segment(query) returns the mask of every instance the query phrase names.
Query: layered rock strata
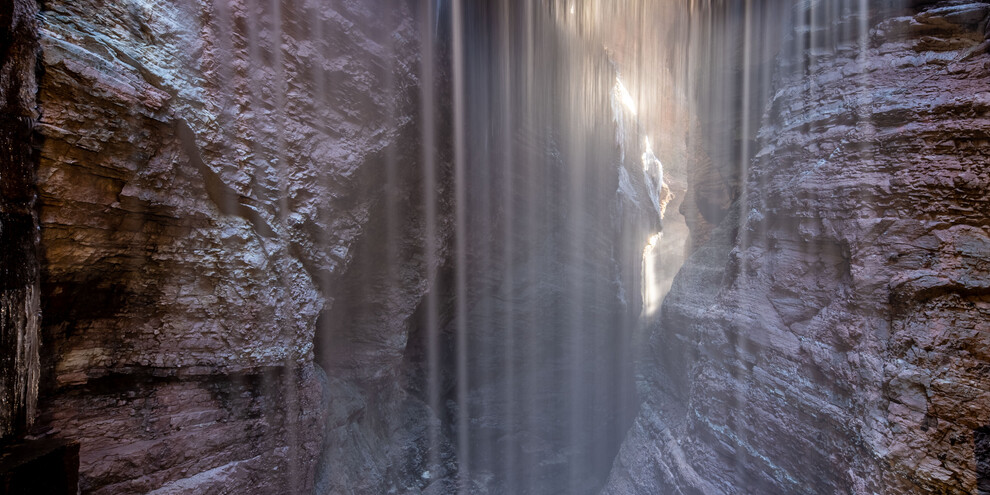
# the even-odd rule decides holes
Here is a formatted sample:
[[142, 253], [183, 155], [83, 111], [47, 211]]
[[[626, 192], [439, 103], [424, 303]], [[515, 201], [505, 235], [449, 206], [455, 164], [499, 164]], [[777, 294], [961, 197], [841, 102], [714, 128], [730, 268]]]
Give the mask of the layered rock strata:
[[[313, 361], [318, 319], [349, 287], [338, 284], [356, 256], [354, 251], [371, 224], [385, 222], [380, 206], [387, 194], [379, 179], [396, 160], [416, 156], [409, 133], [416, 116], [416, 68], [418, 40], [410, 4], [299, 2], [54, 2], [46, 2], [39, 16], [42, 71], [38, 84], [40, 160], [37, 173], [41, 202], [43, 340], [44, 381], [37, 434], [56, 434], [80, 441], [80, 486], [85, 493], [311, 493], [330, 410], [327, 403], [333, 388]], [[323, 332], [342, 332], [351, 321], [325, 321]]]
[[986, 435], [990, 402], [987, 366], [990, 260], [990, 172], [986, 158], [990, 135], [990, 56], [987, 52], [990, 4], [949, 0], [904, 8], [841, 9], [825, 1], [799, 4], [795, 32], [783, 46], [764, 123], [735, 210], [680, 272], [653, 333], [654, 374], [644, 405], [617, 458], [605, 493], [984, 493], [988, 488]]

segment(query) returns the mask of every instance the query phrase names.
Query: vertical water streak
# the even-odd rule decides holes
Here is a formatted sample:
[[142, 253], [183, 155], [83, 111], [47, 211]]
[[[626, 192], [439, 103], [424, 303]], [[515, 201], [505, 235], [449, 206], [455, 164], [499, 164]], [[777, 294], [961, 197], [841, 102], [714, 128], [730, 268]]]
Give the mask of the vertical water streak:
[[[535, 362], [541, 358], [538, 335], [540, 328], [536, 317], [540, 310], [536, 297], [529, 297], [524, 312], [527, 321], [521, 330], [524, 336], [522, 361], [520, 373], [522, 377], [522, 400], [520, 405], [524, 419], [519, 427], [522, 432], [531, 432], [537, 429], [536, 419], [532, 413], [539, 398], [539, 392], [532, 378]], [[534, 241], [540, 234], [540, 211], [533, 202], [541, 194], [541, 185], [534, 167], [528, 166], [525, 172], [526, 191], [523, 206], [526, 210], [524, 234], [526, 243], [525, 273], [536, 273], [541, 269], [539, 256], [534, 253]], [[533, 8], [529, 6], [523, 6], [523, 70], [522, 79], [525, 89], [523, 102], [535, 101], [534, 85], [530, 83], [536, 76], [536, 61], [534, 56], [536, 44], [535, 22]], [[522, 124], [517, 128], [535, 132], [538, 128], [536, 105], [526, 105]], [[542, 151], [528, 141], [524, 141], [521, 162], [525, 164], [533, 163], [536, 156]], [[526, 493], [530, 491], [534, 484], [525, 465], [520, 467], [521, 479], [518, 486], [521, 493]]]
[[214, 82], [218, 87], [219, 105], [218, 120], [220, 127], [220, 131], [228, 143], [234, 143], [235, 136], [231, 136], [226, 120], [231, 110], [232, 97], [238, 89], [234, 84], [233, 71], [231, 65], [232, 60], [236, 57], [233, 39], [235, 34], [228, 0], [212, 0], [211, 5], [211, 15], [213, 23], [214, 34], [220, 47], [218, 59], [210, 61], [217, 64], [219, 79]]
[[[738, 158], [738, 165], [740, 172], [740, 201], [742, 205], [747, 205], [750, 146], [750, 127], [752, 99], [752, 52], [753, 8], [750, 0], [745, 1], [745, 18], [743, 22], [743, 63], [742, 67], [743, 75], [742, 93], [743, 99], [741, 103], [743, 107], [742, 124], [742, 148]], [[744, 225], [747, 215], [739, 215], [739, 230], [741, 238], [740, 242], [743, 249], [747, 248], [751, 242], [748, 238], [749, 234]], [[747, 262], [744, 256], [741, 262], [743, 271], [745, 271]]]
[[271, 41], [273, 78], [274, 106], [274, 124], [276, 151], [275, 162], [275, 169], [278, 186], [278, 222], [284, 229], [290, 212], [289, 193], [289, 176], [288, 165], [285, 157], [286, 151], [285, 134], [286, 86], [287, 82], [283, 60], [282, 20], [281, 0], [270, 0], [271, 16]]
[[[384, 259], [379, 260], [382, 267], [381, 290], [388, 291], [400, 286], [398, 273], [407, 261], [400, 256], [403, 249], [402, 221], [399, 217], [399, 196], [405, 193], [399, 188], [404, 186], [398, 175], [398, 145], [390, 145], [383, 150], [384, 173], [380, 191], [382, 195], [384, 219], [383, 239], [377, 239], [384, 247]], [[381, 86], [376, 90], [384, 97], [385, 107], [384, 111], [385, 122], [392, 123], [397, 121], [394, 72], [386, 69], [382, 75]], [[395, 53], [394, 37], [385, 37], [374, 40], [384, 47], [387, 52], [386, 56], [391, 59]], [[408, 330], [403, 330], [401, 336], [403, 340], [394, 344], [401, 347], [387, 350], [396, 354], [401, 353], [408, 344]], [[376, 281], [369, 276], [363, 284], [370, 289], [374, 287]], [[399, 414], [399, 411], [387, 411], [383, 414]]]
[[[283, 232], [287, 231], [290, 208], [290, 182], [288, 164], [286, 157], [285, 124], [287, 82], [284, 63], [282, 31], [283, 19], [281, 0], [270, 0], [271, 20], [271, 39], [274, 103], [275, 156], [274, 161], [277, 184], [278, 203], [276, 223]], [[296, 364], [298, 360], [298, 349], [285, 353], [282, 371], [276, 376], [281, 379], [281, 387], [284, 400], [276, 406], [282, 408], [286, 430], [286, 443], [289, 459], [296, 459], [299, 433], [296, 429], [298, 425], [298, 370]], [[299, 466], [290, 461], [287, 466], [287, 482], [291, 493], [298, 492], [300, 485]], [[292, 284], [285, 272], [279, 269], [279, 279], [285, 294], [292, 295]], [[280, 303], [281, 311], [292, 311], [292, 301], [282, 299]], [[266, 390], [274, 390], [278, 383], [266, 383]]]
[[[426, 361], [426, 398], [430, 410], [439, 415], [441, 410], [439, 322], [437, 300], [437, 232], [436, 189], [437, 185], [436, 166], [436, 137], [435, 126], [436, 90], [434, 53], [437, 26], [432, 21], [440, 13], [436, 11], [434, 0], [421, 0], [420, 5], [422, 20], [420, 27], [420, 46], [421, 50], [420, 71], [420, 127], [422, 174], [422, 197], [424, 216], [424, 233], [425, 273], [428, 289], [425, 295]], [[430, 421], [427, 427], [427, 439], [429, 447], [428, 466], [439, 465], [440, 433], [438, 422]]]
[[[262, 28], [260, 24], [264, 18], [264, 12], [257, 3], [261, 0], [245, 0], [242, 9], [239, 13], [244, 20], [247, 31], [247, 37], [248, 63], [246, 68], [249, 94], [248, 129], [252, 132], [245, 137], [252, 148], [251, 153], [255, 158], [253, 169], [247, 172], [253, 177], [266, 177], [265, 169], [267, 164], [259, 162], [265, 155], [262, 145], [262, 132], [265, 127], [264, 123], [265, 105], [262, 99], [265, 83], [263, 79], [264, 69], [262, 50], [262, 42], [259, 38], [259, 34]], [[235, 196], [229, 196], [226, 200], [232, 202], [236, 201]], [[224, 206], [232, 210], [236, 205], [232, 203]], [[264, 242], [259, 239], [263, 248], [265, 248]], [[262, 190], [255, 193], [261, 194]]]
[[[567, 428], [562, 429], [569, 437], [571, 447], [583, 445], [581, 428], [585, 404], [582, 400], [582, 370], [580, 364], [583, 352], [585, 325], [581, 316], [585, 283], [581, 276], [584, 240], [583, 220], [585, 216], [582, 205], [585, 156], [577, 139], [570, 139], [565, 143], [568, 162], [563, 164], [562, 173], [566, 174], [566, 204], [571, 214], [566, 216], [565, 235], [561, 237], [565, 244], [561, 250], [565, 273], [561, 275], [566, 287], [563, 294], [564, 302], [563, 324], [570, 331], [565, 333], [564, 366], [567, 374], [564, 385], [568, 391], [569, 405], [568, 417], [559, 419], [567, 422]], [[586, 469], [582, 461], [583, 453], [578, 453], [569, 465], [568, 493], [577, 493], [581, 470]], [[565, 128], [569, 136], [579, 136], [581, 132], [580, 126], [585, 123], [570, 119]], [[583, 82], [582, 74], [571, 74], [577, 83], [564, 90], [571, 94]], [[568, 93], [568, 100], [574, 104], [575, 97]]]
[[[757, 103], [753, 93], [752, 79], [753, 55], [753, 45], [752, 38], [754, 18], [752, 0], [745, 0], [742, 27], [743, 49], [742, 76], [742, 93], [739, 103], [741, 107], [741, 129], [740, 150], [737, 157], [737, 164], [739, 176], [739, 201], [741, 205], [747, 205], [747, 183], [749, 168], [751, 133], [750, 127], [752, 106]], [[747, 391], [744, 386], [736, 386], [732, 392], [731, 402], [738, 410], [745, 410], [747, 406]], [[739, 215], [739, 232], [741, 248], [745, 250], [748, 246], [749, 242], [743, 222], [747, 215]], [[737, 466], [743, 466], [746, 460], [746, 453], [741, 449], [737, 449], [735, 453], [735, 462]], [[732, 349], [735, 359], [740, 360], [744, 359], [742, 350], [737, 346]], [[741, 382], [748, 383], [750, 378], [739, 378]], [[749, 369], [735, 372], [752, 374]], [[742, 265], [746, 264], [746, 257], [743, 255]]]
[[456, 395], [459, 406], [457, 413], [457, 450], [459, 461], [459, 493], [468, 493], [470, 478], [471, 440], [469, 436], [470, 411], [468, 405], [469, 378], [468, 371], [467, 285], [467, 212], [466, 138], [465, 134], [466, 118], [464, 51], [464, 14], [461, 0], [452, 0], [452, 41], [454, 136], [454, 189], [455, 227], [454, 252], [455, 301], [454, 318], [456, 341]]
[[[465, 62], [466, 104], [472, 113], [466, 117], [465, 125], [476, 132], [468, 134], [468, 149], [466, 154], [470, 170], [464, 170], [468, 177], [469, 197], [466, 230], [469, 236], [468, 247], [468, 292], [461, 296], [471, 298], [468, 305], [470, 330], [469, 349], [471, 366], [469, 372], [470, 415], [472, 423], [489, 421], [500, 402], [497, 387], [493, 387], [501, 372], [501, 367], [476, 363], [491, 360], [499, 340], [495, 329], [498, 310], [494, 291], [497, 283], [492, 254], [497, 242], [479, 242], [479, 238], [495, 240], [493, 227], [496, 220], [493, 215], [493, 200], [496, 196], [496, 185], [493, 181], [497, 174], [494, 135], [497, 130], [498, 88], [504, 85], [504, 73], [479, 80], [479, 71]], [[479, 427], [471, 435], [471, 472], [478, 473], [480, 469], [494, 467], [495, 434]], [[495, 50], [494, 40], [488, 35], [483, 40], [465, 39], [467, 53], [475, 53], [480, 45], [488, 52]], [[481, 27], [476, 20], [477, 12], [466, 8], [466, 27], [494, 32], [488, 27]], [[496, 15], [492, 6], [484, 6], [480, 12], [487, 17]], [[469, 91], [468, 87], [479, 88], [483, 91]], [[485, 355], [489, 359], [478, 359]]]
[[[856, 24], [857, 32], [858, 55], [854, 63], [859, 65], [858, 76], [859, 82], [857, 86], [865, 90], [871, 87], [872, 83], [868, 68], [870, 64], [870, 11], [869, 0], [856, 0], [858, 20]], [[873, 129], [872, 114], [869, 110], [872, 106], [872, 91], [860, 91], [855, 101], [856, 121], [854, 126], [859, 127], [864, 125], [869, 129]], [[867, 114], [866, 120], [862, 117]]]
[[[501, 299], [504, 303], [505, 336], [502, 349], [506, 375], [502, 392], [504, 402], [507, 404], [506, 421], [510, 428], [516, 428], [517, 420], [516, 346], [515, 280], [514, 275], [516, 250], [515, 245], [516, 222], [515, 215], [515, 185], [516, 177], [514, 167], [516, 155], [512, 138], [514, 121], [512, 100], [515, 86], [513, 83], [515, 78], [511, 63], [513, 45], [511, 41], [512, 12], [509, 3], [501, 3], [499, 37], [501, 41], [501, 51], [500, 70], [505, 75], [501, 102], [501, 165], [503, 177], [501, 202], [504, 210], [502, 236], [503, 244], [502, 283]], [[517, 459], [515, 451], [517, 447], [515, 435], [509, 435], [505, 446], [503, 463], [507, 474], [505, 486], [507, 493], [517, 493], [518, 483], [515, 476]]]
[[[311, 38], [315, 48], [313, 56], [314, 62], [312, 66], [313, 74], [315, 110], [323, 119], [333, 115], [331, 102], [331, 90], [337, 82], [337, 72], [327, 70], [327, 61], [332, 60], [337, 54], [332, 51], [333, 45], [330, 41], [333, 33], [326, 30], [328, 21], [321, 12], [314, 12], [310, 19], [313, 25]], [[333, 331], [332, 324], [323, 317], [334, 302], [330, 297], [332, 278], [330, 273], [322, 272], [316, 282], [326, 300], [321, 317], [317, 319], [314, 340], [314, 353], [321, 353], [315, 356], [316, 362], [325, 366], [332, 352], [329, 343]], [[316, 236], [319, 246], [330, 246], [336, 243], [335, 234], [327, 229], [318, 229]], [[332, 225], [335, 212], [330, 208], [317, 210], [317, 221], [326, 225]], [[335, 183], [334, 173], [321, 174], [322, 186], [331, 191]], [[330, 11], [336, 11], [337, 7], [334, 0], [326, 0], [326, 8]], [[325, 132], [334, 130], [329, 121], [325, 126]], [[328, 160], [327, 164], [328, 168], [336, 165]], [[344, 267], [344, 260], [339, 260], [339, 267]], [[330, 373], [329, 368], [322, 371]]]

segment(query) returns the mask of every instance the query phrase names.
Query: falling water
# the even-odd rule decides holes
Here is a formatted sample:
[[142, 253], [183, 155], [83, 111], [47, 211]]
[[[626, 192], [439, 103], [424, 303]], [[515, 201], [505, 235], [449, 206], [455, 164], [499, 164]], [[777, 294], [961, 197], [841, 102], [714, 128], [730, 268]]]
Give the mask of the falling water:
[[[664, 297], [684, 259], [708, 239], [714, 226], [734, 219], [733, 208], [762, 201], [747, 170], [759, 147], [757, 132], [763, 123], [774, 80], [811, 70], [801, 63], [773, 74], [778, 56], [800, 61], [799, 54], [853, 42], [865, 53], [871, 11], [865, 2], [768, 2], [722, 3], [590, 2], [559, 1], [522, 6], [508, 2], [450, 3], [454, 228], [452, 254], [445, 260], [454, 281], [429, 296], [452, 301], [449, 314], [432, 298], [427, 306], [428, 403], [451, 423], [430, 433], [434, 450], [443, 434], [456, 438], [456, 489], [463, 493], [597, 493], [608, 475], [615, 454], [637, 410], [636, 383], [644, 384], [654, 372], [649, 355], [646, 334], [654, 330]], [[435, 210], [427, 215], [428, 226], [438, 222]], [[745, 249], [747, 236], [760, 234], [741, 229]], [[798, 34], [784, 36], [796, 24]]]
[[[428, 352], [430, 365], [446, 366], [442, 372], [429, 371], [432, 404], [446, 403], [451, 427], [446, 433], [456, 438], [457, 472], [455, 485], [464, 492], [517, 493], [594, 493], [599, 489], [635, 409], [633, 356], [646, 289], [654, 302], [659, 297], [642, 283], [643, 249], [660, 229], [664, 172], [638, 119], [633, 97], [623, 85], [619, 71], [600, 40], [586, 39], [555, 20], [557, 6], [495, 2], [490, 5], [452, 4], [452, 46], [454, 224], [453, 253], [447, 260], [454, 281], [444, 297], [452, 301], [453, 314], [437, 335], [427, 328]], [[440, 314], [426, 317], [426, 322], [443, 322]]]
[[[55, 399], [82, 390], [95, 379], [139, 372], [154, 387], [206, 382], [203, 403], [241, 421], [260, 446], [242, 446], [290, 493], [593, 494], [680, 487], [642, 479], [684, 481], [684, 492], [761, 492], [785, 486], [796, 492], [837, 488], [845, 478], [820, 466], [787, 468], [797, 461], [755, 446], [765, 424], [747, 412], [756, 393], [777, 397], [807, 384], [799, 364], [780, 358], [795, 383], [765, 385], [770, 372], [757, 366], [762, 314], [729, 322], [745, 301], [740, 288], [779, 275], [752, 251], [774, 251], [782, 231], [800, 238], [793, 256], [806, 256], [822, 272], [846, 266], [841, 277], [854, 278], [847, 245], [806, 241], [816, 234], [796, 216], [765, 221], [776, 200], [816, 221], [832, 213], [790, 195], [850, 148], [864, 161], [881, 152], [872, 118], [875, 99], [894, 99], [911, 87], [874, 92], [873, 69], [926, 62], [886, 60], [878, 21], [926, 3], [891, 0], [570, 0], [508, 1], [204, 0], [184, 3], [158, 35], [127, 33], [146, 45], [117, 53], [104, 45], [123, 42], [108, 35], [84, 48], [134, 70], [98, 88], [139, 108], [126, 118], [154, 124], [155, 142], [145, 135], [90, 145], [86, 157], [149, 138], [129, 159], [154, 160], [165, 172], [100, 162], [85, 173], [114, 176], [108, 205], [87, 197], [102, 216], [130, 198], [156, 218], [127, 235], [119, 254], [93, 240], [92, 254], [127, 282], [105, 284], [135, 300], [92, 318], [98, 337], [37, 318], [47, 296], [36, 267], [0, 295], [1, 339], [16, 348], [2, 363], [0, 435], [20, 435], [33, 421], [41, 381]], [[812, 413], [822, 432], [810, 454], [832, 461], [829, 442], [855, 445], [833, 457], [873, 456], [882, 449]], [[50, 13], [48, 43], [72, 46], [88, 27]], [[164, 364], [154, 345], [179, 355], [188, 349], [169, 343], [165, 321], [199, 331], [188, 353]], [[784, 286], [775, 294], [785, 313], [803, 304], [799, 290]], [[815, 314], [784, 324], [801, 353], [810, 337], [798, 334]], [[35, 258], [34, 196], [21, 207]], [[39, 377], [43, 369], [60, 374], [74, 358], [79, 366], [65, 383]], [[44, 193], [57, 224], [62, 205], [58, 183]], [[853, 95], [825, 95], [839, 77], [852, 79]], [[840, 130], [845, 133], [832, 144], [793, 138]], [[46, 271], [44, 276], [84, 288], [90, 280]], [[235, 332], [226, 326], [243, 304], [252, 312]], [[162, 49], [183, 36], [197, 40], [185, 53]], [[250, 410], [232, 411], [234, 386], [251, 402]], [[202, 285], [206, 304], [175, 287]], [[70, 415], [47, 420], [70, 422], [80, 436], [87, 426]], [[46, 125], [67, 150], [79, 144]], [[790, 402], [780, 418], [808, 413]], [[52, 169], [79, 165], [48, 156]], [[132, 355], [128, 346], [142, 339], [153, 342]], [[142, 188], [185, 200], [174, 205]], [[888, 400], [880, 385], [866, 401]], [[880, 356], [866, 372], [886, 373]], [[152, 2], [133, 1], [135, 17]], [[236, 296], [217, 298], [220, 283]], [[55, 342], [48, 356], [39, 335]], [[792, 176], [787, 166], [812, 164]], [[860, 359], [843, 348], [841, 360]], [[878, 203], [865, 191], [856, 200]], [[190, 273], [166, 273], [171, 265]]]
[[[375, 96], [385, 102], [382, 118], [395, 119], [404, 97], [418, 99], [416, 125], [364, 160], [377, 161], [376, 172], [357, 182], [358, 194], [372, 198], [370, 229], [342, 260], [343, 275], [326, 274], [319, 282], [324, 295], [337, 294], [321, 315], [316, 338], [317, 360], [330, 376], [330, 402], [337, 393], [366, 405], [355, 424], [330, 435], [317, 478], [341, 489], [372, 466], [347, 460], [349, 447], [372, 459], [382, 485], [463, 493], [598, 493], [638, 408], [639, 395], [659, 367], [648, 344], [668, 291], [681, 264], [739, 204], [750, 204], [748, 168], [771, 89], [772, 68], [791, 15], [789, 2], [607, 2], [563, 0], [525, 4], [503, 1], [483, 3], [423, 0], [414, 7], [419, 57], [413, 64], [418, 84], [415, 94], [402, 93], [387, 70]], [[269, 41], [281, 36], [281, 6], [275, 2], [254, 7], [264, 18], [247, 17], [247, 49], [252, 66], [275, 69], [247, 76], [253, 106], [264, 93], [275, 100], [264, 129], [273, 129], [276, 225], [286, 225], [291, 211], [284, 129], [287, 78], [281, 49]], [[805, 40], [827, 44], [827, 27], [860, 10], [855, 39], [865, 39], [865, 2], [810, 2], [804, 11], [810, 36], [796, 36], [792, 49], [803, 54]], [[333, 20], [321, 20], [314, 10], [310, 33], [321, 61], [337, 57]], [[344, 81], [313, 72], [314, 112], [332, 115], [334, 98]], [[373, 41], [388, 51], [396, 41], [383, 31]], [[222, 22], [231, 23], [223, 1], [216, 8]], [[412, 294], [402, 286], [416, 280]], [[401, 301], [421, 298], [415, 307]]]
[[[637, 409], [635, 361], [643, 347], [647, 320], [655, 313], [684, 252], [684, 220], [663, 220], [667, 204], [682, 191], [672, 191], [664, 162], [674, 141], [657, 132], [641, 88], [649, 72], [607, 45], [616, 40], [597, 32], [610, 17], [598, 4], [423, 1], [381, 16], [366, 42], [382, 60], [410, 55], [401, 39], [384, 26], [417, 36], [418, 59], [399, 59], [387, 70], [371, 67], [378, 85], [365, 88], [338, 65], [350, 49], [341, 32], [349, 22], [323, 10], [317, 2], [214, 2], [211, 15], [222, 49], [238, 56], [215, 60], [224, 111], [217, 123], [239, 154], [255, 156], [246, 173], [266, 179], [216, 197], [221, 209], [271, 227], [259, 240], [269, 256], [296, 249], [327, 302], [316, 324], [315, 360], [327, 372], [328, 427], [316, 473], [318, 491], [431, 489], [467, 493], [596, 493], [608, 475], [612, 459]], [[297, 116], [300, 86], [311, 92], [311, 107], [301, 116], [320, 120], [340, 142], [328, 144], [327, 175], [302, 184], [294, 182], [297, 139], [287, 127]], [[300, 232], [293, 205], [342, 184], [351, 184], [348, 198], [336, 199]], [[356, 244], [340, 245], [334, 227], [352, 228], [334, 207], [354, 205], [369, 220]], [[280, 42], [290, 29], [303, 29], [307, 70], [297, 71]], [[300, 401], [294, 374], [284, 373], [279, 380], [266, 379], [263, 389], [280, 389], [290, 405]], [[309, 234], [314, 229], [325, 250], [278, 239]], [[380, 122], [396, 129], [368, 137], [354, 132], [355, 127]], [[373, 17], [380, 14], [348, 4], [348, 15]], [[416, 121], [397, 121], [413, 99]], [[418, 82], [414, 88], [395, 86], [410, 72]], [[308, 434], [289, 428], [290, 446]], [[298, 488], [300, 472], [290, 464], [288, 477]], [[191, 131], [186, 139], [190, 150], [202, 145]], [[354, 102], [353, 88], [375, 92]], [[246, 196], [271, 206], [245, 206]], [[289, 291], [293, 282], [282, 272], [279, 281]], [[362, 166], [358, 176], [337, 172]], [[245, 127], [253, 138], [240, 141]]]

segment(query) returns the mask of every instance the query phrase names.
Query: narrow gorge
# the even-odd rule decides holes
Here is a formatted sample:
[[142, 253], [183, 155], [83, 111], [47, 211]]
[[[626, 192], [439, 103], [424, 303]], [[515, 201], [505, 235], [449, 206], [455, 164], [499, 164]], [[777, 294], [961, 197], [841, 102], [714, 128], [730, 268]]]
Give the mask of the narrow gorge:
[[0, 7], [0, 387], [0, 494], [609, 494], [990, 494], [990, 2], [967, 0], [181, 0], [9, 0]]

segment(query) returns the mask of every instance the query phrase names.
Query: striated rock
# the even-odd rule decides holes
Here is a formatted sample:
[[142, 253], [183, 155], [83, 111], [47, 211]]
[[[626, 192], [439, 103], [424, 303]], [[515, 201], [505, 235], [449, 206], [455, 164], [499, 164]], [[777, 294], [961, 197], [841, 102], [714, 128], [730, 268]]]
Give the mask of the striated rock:
[[[605, 493], [990, 493], [990, 341], [990, 202], [989, 4], [971, 1], [907, 2], [798, 2], [791, 39], [779, 40], [779, 2], [766, 2], [750, 17], [738, 5], [712, 6], [711, 29], [727, 36], [695, 50], [717, 53], [702, 70], [662, 41], [701, 37], [675, 3], [657, 9], [676, 29], [652, 29], [644, 49], [642, 2], [616, 2], [619, 21], [603, 20], [603, 4], [546, 4], [343, 1], [51, 1], [0, 7], [0, 21], [19, 36], [0, 38], [2, 103], [11, 116], [0, 129], [1, 340], [17, 351], [0, 355], [0, 436], [60, 437], [79, 442], [80, 488], [87, 493], [451, 493], [580, 493], [596, 491], [623, 436]], [[674, 282], [655, 325], [650, 360], [641, 367], [645, 400], [630, 431], [634, 370], [646, 256], [656, 247], [666, 281], [686, 243], [693, 254]], [[645, 108], [669, 99], [670, 105], [632, 117], [617, 98], [619, 70]], [[663, 58], [673, 68], [656, 79], [635, 64], [641, 56]], [[773, 81], [766, 77], [772, 46], [782, 46]], [[450, 75], [447, 35], [461, 40]], [[665, 208], [677, 215], [653, 246]], [[689, 68], [700, 88], [687, 88], [676, 76]], [[33, 429], [35, 386], [40, 380], [39, 414]], [[761, 47], [752, 60], [740, 51], [749, 42]], [[450, 100], [470, 104], [450, 116]]]
[[[826, 9], [827, 2], [802, 4], [798, 17], [819, 24], [799, 24], [782, 52], [772, 95], [737, 214], [729, 216], [679, 273], [654, 332], [656, 370], [645, 403], [616, 460], [606, 493], [981, 493], [987, 490], [986, 428], [990, 418], [990, 384], [986, 369], [990, 235], [988, 231], [990, 176], [985, 154], [990, 141], [987, 36], [989, 6], [981, 2], [929, 2], [915, 11], [873, 9], [866, 20], [854, 9]], [[864, 46], [854, 33], [863, 20], [871, 27]]]
[[[312, 491], [328, 413], [326, 381], [313, 359], [318, 319], [350, 286], [337, 284], [355, 258], [354, 250], [369, 224], [386, 222], [379, 205], [387, 193], [378, 182], [397, 150], [408, 146], [415, 113], [417, 38], [410, 6], [351, 2], [176, 2], [46, 2], [39, 16], [43, 70], [38, 84], [40, 155], [38, 171], [43, 257], [43, 397], [38, 432], [55, 432], [80, 441], [80, 486], [85, 493], [299, 493]], [[323, 331], [338, 332], [350, 322], [326, 321]]]
[[311, 493], [315, 462], [322, 446], [318, 434], [325, 413], [317, 401], [321, 396], [319, 369], [311, 365], [298, 371], [279, 366], [249, 374], [206, 375], [159, 377], [134, 372], [90, 380], [87, 384], [62, 391], [44, 410], [40, 420], [59, 429], [60, 435], [80, 441], [80, 485], [84, 493], [105, 494], [130, 493], [178, 494], [182, 493], [213, 494], [241, 491], [253, 493]]

